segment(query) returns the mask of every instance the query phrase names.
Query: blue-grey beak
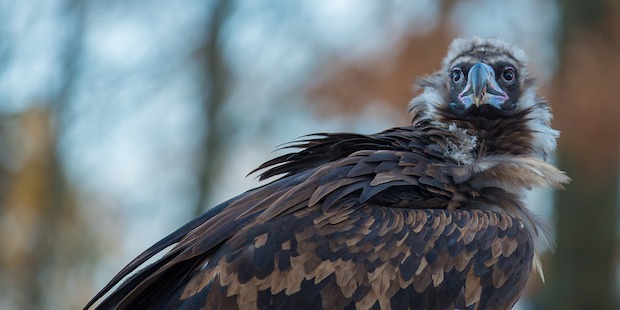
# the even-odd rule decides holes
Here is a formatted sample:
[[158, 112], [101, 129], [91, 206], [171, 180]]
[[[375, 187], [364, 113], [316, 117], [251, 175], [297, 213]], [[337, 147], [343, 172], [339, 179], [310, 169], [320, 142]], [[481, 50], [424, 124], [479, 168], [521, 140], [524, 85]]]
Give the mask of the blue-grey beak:
[[463, 91], [458, 96], [462, 103], [468, 108], [475, 104], [477, 106], [488, 104], [500, 109], [501, 104], [508, 100], [508, 95], [497, 83], [495, 79], [495, 73], [492, 67], [483, 63], [477, 63], [469, 69], [468, 78], [468, 82]]

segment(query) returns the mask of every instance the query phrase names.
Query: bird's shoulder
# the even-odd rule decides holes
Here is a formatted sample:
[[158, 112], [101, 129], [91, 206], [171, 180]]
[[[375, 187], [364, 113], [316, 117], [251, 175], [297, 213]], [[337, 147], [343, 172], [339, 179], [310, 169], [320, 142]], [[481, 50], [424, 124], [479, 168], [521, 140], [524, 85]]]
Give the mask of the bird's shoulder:
[[[155, 291], [168, 286], [161, 280], [174, 276], [184, 277], [171, 290], [179, 294], [177, 301], [189, 298], [212, 283], [203, 280], [220, 274], [225, 265], [243, 278], [228, 283], [236, 287], [254, 277], [258, 279], [293, 264], [290, 249], [294, 244], [302, 245], [309, 251], [303, 268], [314, 268], [325, 262], [348, 258], [370, 262], [391, 262], [383, 268], [394, 268], [395, 259], [376, 260], [379, 256], [394, 255], [403, 260], [415, 260], [410, 267], [423, 272], [419, 264], [432, 266], [437, 258], [441, 267], [455, 264], [456, 257], [439, 251], [464, 247], [490, 249], [486, 243], [501, 244], [502, 249], [513, 247], [512, 243], [527, 243], [527, 230], [516, 229], [526, 235], [504, 238], [505, 230], [497, 228], [499, 218], [515, 223], [520, 221], [517, 216], [486, 211], [456, 210], [462, 208], [480, 208], [502, 204], [519, 206], [519, 199], [511, 190], [527, 186], [552, 183], [555, 179], [546, 177], [555, 168], [534, 159], [505, 156], [484, 156], [465, 163], [447, 155], [446, 150], [456, 147], [449, 143], [456, 132], [449, 128], [421, 127], [397, 127], [374, 135], [342, 134], [324, 134], [296, 144], [300, 151], [281, 156], [260, 166], [263, 178], [281, 176], [274, 181], [236, 197], [207, 212], [149, 248], [122, 270], [92, 301], [101, 298], [104, 294], [151, 258], [166, 248], [171, 249], [159, 259], [128, 278], [104, 301], [103, 305], [133, 305], [137, 301], [156, 297]], [[349, 246], [367, 251], [374, 248], [372, 256], [363, 259], [348, 250]], [[436, 285], [447, 275], [436, 270], [428, 274]], [[244, 252], [249, 245], [253, 247], [252, 262]], [[287, 277], [295, 276], [296, 269], [287, 269]], [[219, 266], [216, 271], [207, 272], [209, 264]], [[274, 259], [289, 259], [281, 267]], [[371, 265], [365, 266], [371, 273], [379, 266]], [[489, 281], [500, 281], [498, 272]], [[499, 260], [497, 247], [491, 256]], [[429, 283], [417, 282], [420, 290]], [[217, 253], [224, 253], [225, 258], [217, 258]], [[303, 281], [287, 285], [305, 285]], [[324, 267], [339, 269], [333, 264]], [[376, 283], [362, 289], [367, 291]], [[291, 228], [282, 232], [275, 229]]]

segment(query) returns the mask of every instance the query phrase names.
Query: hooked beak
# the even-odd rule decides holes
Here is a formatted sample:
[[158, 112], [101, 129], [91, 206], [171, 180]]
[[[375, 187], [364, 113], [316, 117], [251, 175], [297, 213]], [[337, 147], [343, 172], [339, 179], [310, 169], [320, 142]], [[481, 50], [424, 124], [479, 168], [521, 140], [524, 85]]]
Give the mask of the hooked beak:
[[492, 67], [483, 63], [477, 63], [469, 69], [468, 78], [468, 82], [464, 89], [458, 96], [459, 100], [468, 108], [475, 104], [477, 107], [484, 104], [489, 104], [499, 109], [502, 103], [508, 100], [508, 95], [497, 83], [495, 79], [495, 73]]

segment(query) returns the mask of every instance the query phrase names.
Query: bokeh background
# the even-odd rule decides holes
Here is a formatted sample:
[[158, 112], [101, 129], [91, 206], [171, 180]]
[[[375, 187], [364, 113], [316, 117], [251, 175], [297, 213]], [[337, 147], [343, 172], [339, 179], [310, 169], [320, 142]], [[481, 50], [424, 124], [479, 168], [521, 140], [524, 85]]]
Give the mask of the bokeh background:
[[308, 133], [334, 131], [370, 133], [410, 122], [405, 107], [413, 95], [412, 81], [437, 69], [451, 39], [463, 35], [499, 36], [520, 45], [530, 53], [531, 69], [541, 81], [541, 91], [551, 102], [556, 114], [554, 126], [563, 132], [555, 161], [575, 179], [563, 193], [533, 192], [531, 207], [554, 224], [558, 246], [556, 253], [545, 257], [546, 285], [533, 276], [518, 309], [617, 309], [619, 277], [618, 183], [620, 151], [620, 7], [615, 0], [578, 1], [526, 0], [521, 1], [347, 0], [322, 1], [190, 0], [0, 0], [0, 309], [78, 309], [134, 256], [191, 218], [222, 201], [259, 184], [253, 176], [245, 176], [260, 163], [278, 154], [272, 152], [278, 145]]

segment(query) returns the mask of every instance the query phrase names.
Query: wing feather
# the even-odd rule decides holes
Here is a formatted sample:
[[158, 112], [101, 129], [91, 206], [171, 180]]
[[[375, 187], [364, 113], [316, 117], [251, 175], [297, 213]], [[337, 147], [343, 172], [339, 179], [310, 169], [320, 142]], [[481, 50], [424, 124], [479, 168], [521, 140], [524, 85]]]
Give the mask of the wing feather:
[[[522, 210], [520, 198], [513, 190], [528, 184], [557, 187], [568, 179], [560, 172], [545, 163], [528, 158], [482, 157], [469, 166], [446, 160], [437, 144], [439, 133], [421, 132], [419, 128], [403, 127], [370, 136], [350, 134], [326, 135], [301, 141], [302, 151], [278, 157], [258, 167], [265, 170], [260, 178], [284, 174], [280, 179], [232, 199], [192, 221], [151, 247], [126, 266], [86, 307], [91, 306], [124, 279], [118, 287], [99, 304], [99, 308], [131, 308], [155, 305], [168, 308], [197, 307], [221, 308], [290, 306], [319, 307], [391, 307], [464, 308], [474, 305], [478, 308], [493, 307], [508, 308], [517, 300], [531, 269], [534, 247], [531, 234], [537, 234], [538, 223]], [[170, 251], [150, 265], [130, 276], [133, 272], [156, 254], [169, 247]]]

